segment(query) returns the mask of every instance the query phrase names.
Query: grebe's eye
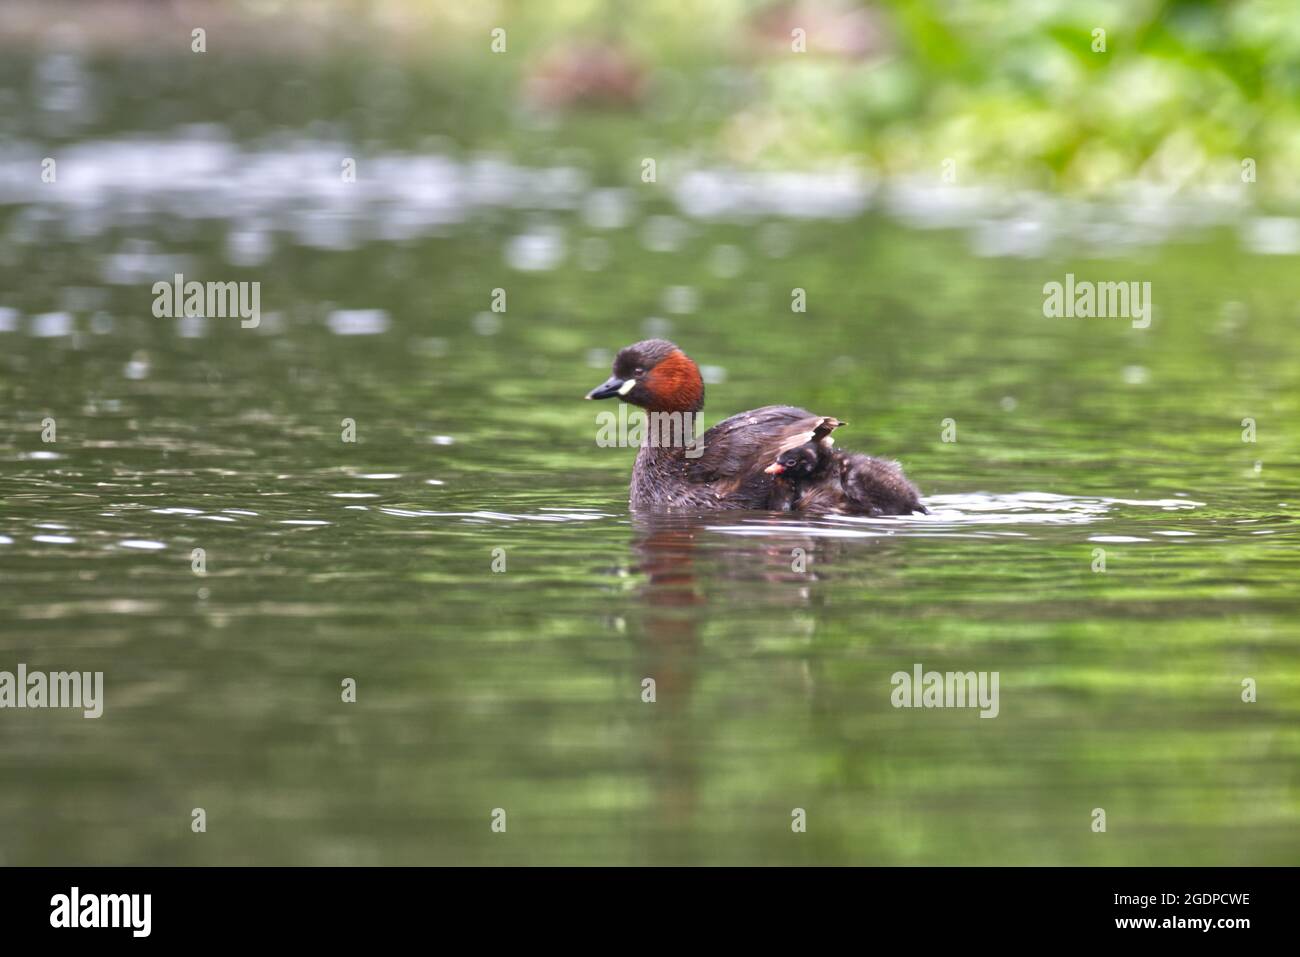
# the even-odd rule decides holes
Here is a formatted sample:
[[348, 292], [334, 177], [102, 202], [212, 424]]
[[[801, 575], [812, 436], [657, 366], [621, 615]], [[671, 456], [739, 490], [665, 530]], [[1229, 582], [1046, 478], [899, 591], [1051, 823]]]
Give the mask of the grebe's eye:
[[634, 375], [639, 377], [639, 376], [643, 375], [645, 370], [641, 367], [637, 367], [634, 371]]

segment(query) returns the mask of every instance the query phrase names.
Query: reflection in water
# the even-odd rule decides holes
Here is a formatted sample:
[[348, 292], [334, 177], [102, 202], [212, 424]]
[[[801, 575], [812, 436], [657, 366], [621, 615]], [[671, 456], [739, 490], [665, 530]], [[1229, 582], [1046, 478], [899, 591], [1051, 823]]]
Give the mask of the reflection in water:
[[[530, 167], [494, 155], [462, 159], [441, 153], [387, 152], [365, 156], [363, 174], [348, 180], [340, 174], [340, 163], [363, 152], [353, 143], [302, 136], [277, 137], [258, 145], [239, 145], [223, 126], [195, 124], [163, 136], [94, 140], [69, 144], [60, 151], [61, 177], [55, 190], [29, 175], [44, 155], [39, 143], [14, 141], [0, 155], [0, 206], [17, 208], [5, 235], [15, 245], [39, 245], [66, 239], [87, 242], [114, 235], [123, 218], [185, 232], [185, 223], [222, 225], [226, 264], [246, 268], [268, 265], [280, 244], [315, 250], [352, 251], [372, 242], [403, 243], [443, 235], [501, 210], [579, 218], [605, 231], [643, 220], [646, 247], [663, 253], [679, 249], [692, 231], [686, 222], [633, 207], [635, 193], [599, 188], [588, 171], [574, 166]], [[759, 221], [766, 217], [801, 220], [852, 220], [861, 216], [881, 194], [880, 211], [910, 226], [967, 230], [976, 253], [987, 256], [1044, 258], [1062, 245], [1094, 243], [1112, 256], [1117, 246], [1162, 243], [1193, 228], [1240, 223], [1242, 245], [1258, 254], [1293, 255], [1300, 246], [1300, 220], [1281, 216], [1251, 217], [1243, 193], [1193, 201], [1164, 195], [1122, 194], [1091, 206], [1035, 192], [1007, 196], [1005, 191], [900, 180], [881, 186], [864, 170], [753, 173], [703, 167], [675, 177], [670, 195], [680, 213], [698, 222]], [[184, 257], [132, 236], [102, 258], [101, 276], [105, 283], [149, 282], [178, 272], [193, 273]], [[558, 220], [534, 219], [503, 243], [502, 256], [514, 270], [550, 272], [565, 263], [565, 229]]]
[[[725, 581], [764, 588], [765, 604], [775, 607], [805, 607], [809, 600], [808, 581], [814, 577], [813, 565], [829, 547], [825, 542], [783, 529], [780, 517], [756, 514], [754, 521], [767, 524], [773, 536], [758, 548], [729, 544], [703, 552], [700, 541], [712, 537], [711, 526], [717, 515], [703, 514], [677, 515], [636, 514], [633, 521], [633, 572], [644, 577], [630, 631], [641, 673], [656, 682], [648, 760], [654, 784], [654, 806], [664, 835], [689, 834], [695, 828], [701, 778], [692, 697], [700, 670], [718, 665], [702, 652], [701, 622], [708, 619], [709, 592]], [[680, 858], [684, 851], [677, 841], [657, 850], [664, 863]], [[807, 662], [798, 663], [806, 674]]]
[[[700, 816], [708, 772], [702, 766], [698, 715], [703, 703], [692, 700], [703, 677], [728, 679], [728, 656], [708, 651], [702, 630], [735, 607], [762, 606], [760, 630], [774, 631], [793, 643], [781, 660], [783, 708], [796, 707], [810, 715], [835, 707], [818, 696], [818, 623], [825, 613], [817, 604], [816, 582], [834, 575], [839, 560], [875, 589], [898, 588], [898, 539], [932, 534], [921, 529], [941, 521], [945, 529], [984, 521], [979, 515], [964, 515], [946, 501], [943, 520], [910, 522], [907, 517], [873, 520], [871, 529], [838, 527], [840, 516], [810, 518], [773, 513], [728, 513], [729, 524], [719, 526], [717, 513], [658, 515], [647, 513], [633, 515], [632, 573], [642, 578], [626, 625], [641, 677], [654, 678], [656, 698], [647, 727], [645, 760], [653, 785], [653, 804], [662, 838], [653, 845], [654, 859], [666, 863], [689, 859], [689, 836], [709, 826]], [[1054, 509], [1066, 509], [1064, 496], [1046, 496]], [[979, 496], [965, 496], [962, 504], [990, 504]], [[744, 702], [743, 709], [763, 711], [761, 700]], [[870, 549], [864, 566], [862, 548]]]
[[631, 638], [636, 647], [639, 673], [655, 682], [651, 740], [648, 746], [649, 773], [653, 781], [655, 811], [664, 834], [673, 834], [690, 825], [695, 814], [699, 782], [698, 757], [692, 745], [691, 699], [700, 662], [699, 618], [705, 599], [697, 586], [694, 553], [699, 529], [680, 522], [652, 523], [637, 523], [633, 543], [634, 571], [646, 577], [640, 589], [639, 621], [633, 621]]

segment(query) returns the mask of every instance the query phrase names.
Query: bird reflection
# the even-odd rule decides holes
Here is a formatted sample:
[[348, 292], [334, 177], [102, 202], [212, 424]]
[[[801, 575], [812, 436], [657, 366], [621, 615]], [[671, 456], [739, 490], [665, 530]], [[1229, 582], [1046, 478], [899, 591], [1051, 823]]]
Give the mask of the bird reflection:
[[[627, 629], [638, 650], [639, 679], [654, 679], [653, 723], [645, 758], [655, 797], [656, 829], [661, 839], [649, 843], [658, 862], [667, 863], [687, 857], [704, 769], [700, 748], [698, 715], [692, 713], [692, 694], [711, 657], [705, 653], [700, 625], [734, 603], [746, 609], [753, 605], [755, 582], [764, 584], [761, 599], [765, 607], [771, 605], [807, 608], [818, 571], [826, 568], [842, 543], [782, 529], [790, 523], [764, 512], [751, 520], [773, 526], [771, 536], [735, 537], [717, 532], [718, 516], [638, 516], [634, 518], [632, 573], [643, 576], [634, 619]], [[792, 627], [804, 629], [810, 638], [815, 619], [802, 615]], [[806, 693], [811, 693], [809, 673], [804, 665], [800, 670]]]

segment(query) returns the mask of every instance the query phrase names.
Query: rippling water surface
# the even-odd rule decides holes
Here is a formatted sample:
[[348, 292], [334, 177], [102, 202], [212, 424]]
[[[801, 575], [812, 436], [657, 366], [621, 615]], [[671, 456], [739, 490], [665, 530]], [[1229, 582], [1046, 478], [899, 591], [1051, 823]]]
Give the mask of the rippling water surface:
[[[704, 171], [677, 191], [641, 192], [582, 165], [464, 159], [412, 148], [374, 164], [384, 176], [316, 193], [310, 185], [362, 147], [303, 135], [274, 147], [236, 146], [209, 127], [73, 145], [59, 187], [19, 181], [39, 142], [6, 153], [0, 212], [0, 668], [103, 670], [105, 715], [6, 710], [0, 728], [0, 861], [7, 863], [1292, 863], [1300, 852], [1299, 356], [1295, 249], [1242, 242], [1260, 226], [1174, 223], [1155, 238], [1113, 222], [1118, 258], [1100, 258], [1095, 231], [1052, 228], [1049, 245], [993, 209], [938, 223], [917, 220], [919, 195], [833, 176], [721, 184]], [[933, 514], [881, 520], [724, 513], [653, 518], [628, 514], [626, 488], [633, 450], [597, 448], [595, 408], [580, 400], [621, 345], [648, 334], [673, 336], [707, 368], [709, 421], [768, 402], [791, 402], [848, 420], [840, 444], [902, 459]], [[1041, 286], [1065, 276], [1152, 281], [1155, 321], [1044, 319]], [[1000, 672], [1000, 714], [892, 708], [890, 675], [913, 668]], [[152, 316], [153, 282], [186, 278], [261, 282], [262, 320]], [[807, 811], [807, 835], [791, 835], [791, 809]], [[194, 807], [207, 810], [208, 833], [190, 833]], [[493, 808], [507, 810], [508, 833], [489, 830]], [[793, 288], [807, 291], [808, 312], [790, 312]], [[1258, 701], [1241, 702], [1243, 679], [1257, 681]], [[1089, 828], [1097, 807], [1109, 816], [1105, 835]], [[357, 681], [356, 703], [340, 701], [345, 678]]]

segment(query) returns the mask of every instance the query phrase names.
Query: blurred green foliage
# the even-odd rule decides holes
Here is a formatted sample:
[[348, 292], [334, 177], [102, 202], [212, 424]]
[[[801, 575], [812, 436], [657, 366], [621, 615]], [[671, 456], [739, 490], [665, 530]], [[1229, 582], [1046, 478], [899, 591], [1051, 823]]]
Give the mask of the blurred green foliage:
[[[627, 153], [761, 167], [812, 168], [850, 161], [886, 176], [939, 180], [946, 163], [959, 184], [988, 183], [1090, 196], [1134, 179], [1170, 190], [1244, 192], [1268, 205], [1295, 198], [1300, 160], [1300, 18], [1290, 0], [1134, 0], [968, 0], [953, 3], [705, 0], [597, 3], [592, 0], [471, 5], [393, 0], [387, 3], [213, 5], [210, 51], [194, 57], [181, 23], [149, 26], [153, 4], [121, 3], [142, 19], [139, 30], [122, 31], [132, 56], [100, 58], [110, 74], [96, 94], [97, 121], [66, 130], [23, 130], [41, 75], [24, 55], [0, 57], [0, 119], [14, 133], [80, 137], [95, 131], [220, 121], [241, 137], [324, 123], [354, 139], [416, 146], [432, 135], [464, 149], [506, 149], [552, 161], [563, 147], [588, 148], [600, 161], [624, 170]], [[214, 99], [217, 112], [193, 117], [178, 105]], [[493, 29], [507, 31], [504, 56], [490, 50]], [[537, 111], [537, 89], [550, 90], [548, 110]], [[20, 36], [10, 35], [10, 53], [27, 53]], [[804, 30], [805, 52], [795, 52], [794, 30]], [[618, 83], [636, 84], [638, 96], [627, 95]], [[1243, 163], [1257, 180], [1243, 185]]]
[[[1300, 155], [1300, 17], [1286, 0], [1102, 2], [971, 0], [954, 4], [894, 0], [872, 5], [822, 3], [624, 4], [615, 24], [585, 3], [560, 4], [570, 15], [533, 12], [522, 43], [544, 49], [586, 32], [617, 36], [650, 66], [686, 70], [691, 91], [731, 93], [731, 110], [709, 117], [710, 97], [700, 95], [683, 114], [714, 125], [711, 149], [730, 159], [771, 165], [806, 166], [855, 156], [887, 174], [937, 176], [943, 159], [954, 158], [959, 178], [1091, 193], [1133, 176], [1171, 187], [1231, 188], [1241, 184], [1242, 160], [1255, 160], [1259, 189], [1272, 198], [1294, 195]], [[795, 53], [785, 28], [806, 24], [806, 54]], [[526, 7], [508, 4], [505, 23]], [[674, 84], [651, 85], [651, 97]]]

